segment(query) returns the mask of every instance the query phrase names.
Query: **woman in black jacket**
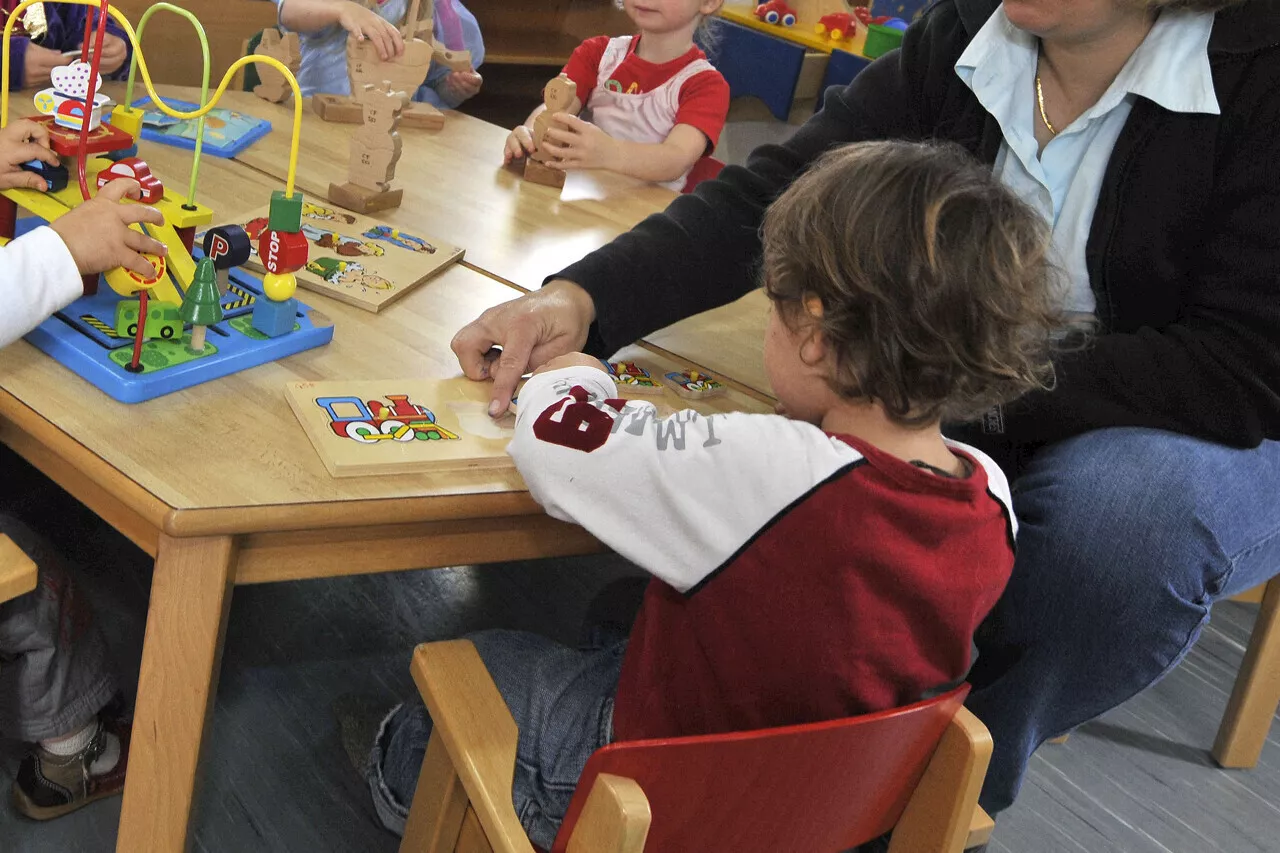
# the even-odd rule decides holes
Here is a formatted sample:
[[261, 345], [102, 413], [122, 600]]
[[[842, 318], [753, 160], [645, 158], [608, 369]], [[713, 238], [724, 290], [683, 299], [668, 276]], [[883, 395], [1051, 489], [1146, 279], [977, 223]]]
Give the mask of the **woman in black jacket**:
[[1272, 0], [941, 0], [908, 30], [901, 49], [873, 63], [846, 88], [829, 92], [822, 110], [785, 145], [762, 147], [748, 160], [554, 277], [539, 291], [490, 310], [457, 334], [453, 345], [467, 376], [494, 379], [494, 411], [504, 411], [521, 372], [576, 348], [605, 355], [656, 329], [739, 297], [753, 286], [763, 209], [819, 154], [833, 145], [876, 138], [943, 139], [961, 143], [1046, 216], [1069, 288], [1066, 306], [1097, 328], [1090, 345], [1065, 352], [1057, 361], [1058, 384], [961, 430], [1010, 469], [1021, 528], [1017, 566], [1009, 588], [981, 632], [970, 705], [992, 731], [995, 751], [981, 802], [993, 813], [1012, 803], [1029, 757], [1039, 744], [1115, 706], [1161, 678], [1195, 641], [1214, 600], [1261, 583], [1280, 569], [1280, 158], [1280, 12]]

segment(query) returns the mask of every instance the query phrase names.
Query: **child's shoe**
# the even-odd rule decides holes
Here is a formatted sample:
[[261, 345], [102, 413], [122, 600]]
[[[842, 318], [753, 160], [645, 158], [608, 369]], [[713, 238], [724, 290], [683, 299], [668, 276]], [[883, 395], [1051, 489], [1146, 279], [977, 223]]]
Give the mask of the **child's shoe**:
[[[124, 784], [132, 724], [116, 719], [100, 720], [92, 738], [85, 748], [69, 756], [57, 756], [37, 744], [23, 759], [12, 788], [13, 803], [18, 812], [34, 820], [47, 820], [62, 816], [94, 801], [121, 793]], [[119, 757], [114, 766], [96, 774], [91, 772], [92, 765], [102, 755], [108, 744], [108, 733], [119, 739]]]

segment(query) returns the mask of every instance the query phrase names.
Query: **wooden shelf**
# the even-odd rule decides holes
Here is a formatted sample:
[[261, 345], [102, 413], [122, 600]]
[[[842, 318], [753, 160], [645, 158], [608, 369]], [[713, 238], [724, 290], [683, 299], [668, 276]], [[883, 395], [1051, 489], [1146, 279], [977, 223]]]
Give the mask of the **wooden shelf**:
[[479, 22], [486, 46], [486, 64], [522, 64], [559, 66], [565, 63], [574, 49], [586, 38], [599, 35], [620, 35], [632, 32], [633, 26], [626, 14], [609, 0], [549, 0], [537, 3], [526, 0], [467, 0], [467, 6]]

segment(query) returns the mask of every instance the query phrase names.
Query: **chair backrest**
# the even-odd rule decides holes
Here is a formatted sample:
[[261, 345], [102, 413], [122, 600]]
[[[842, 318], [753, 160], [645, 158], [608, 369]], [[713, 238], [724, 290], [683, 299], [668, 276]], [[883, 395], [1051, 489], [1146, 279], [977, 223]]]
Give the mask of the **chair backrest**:
[[723, 162], [711, 156], [704, 156], [695, 163], [688, 176], [681, 192], [689, 193], [700, 183], [705, 180], [714, 179], [725, 166]]
[[777, 853], [781, 851], [837, 853], [881, 836], [897, 824], [944, 732], [968, 693], [967, 684], [945, 694], [904, 708], [842, 720], [731, 734], [616, 743], [595, 751], [586, 765], [551, 853], [563, 853], [597, 776], [605, 773], [635, 780], [648, 798], [652, 819], [645, 848], [649, 852], [726, 850], [742, 853]]

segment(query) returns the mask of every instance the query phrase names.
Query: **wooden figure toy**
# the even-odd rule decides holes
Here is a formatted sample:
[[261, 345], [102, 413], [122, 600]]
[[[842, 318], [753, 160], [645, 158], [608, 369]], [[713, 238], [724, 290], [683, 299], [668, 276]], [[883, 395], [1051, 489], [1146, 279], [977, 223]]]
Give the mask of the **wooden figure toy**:
[[[287, 66], [295, 76], [301, 65], [300, 42], [299, 35], [293, 31], [282, 35], [277, 29], [270, 27], [263, 31], [262, 38], [254, 53], [258, 55], [272, 57]], [[261, 81], [253, 90], [255, 95], [268, 101], [278, 103], [288, 100], [291, 93], [291, 89], [283, 74], [273, 67], [261, 63], [256, 67]]]
[[206, 346], [206, 328], [222, 320], [221, 297], [216, 284], [216, 271], [214, 262], [206, 256], [197, 263], [194, 278], [184, 298], [180, 308], [181, 320], [193, 325], [189, 349], [195, 353], [203, 353]]
[[401, 151], [401, 142], [397, 129], [401, 114], [410, 98], [403, 92], [367, 86], [362, 96], [365, 123], [353, 136], [350, 143], [349, 182], [330, 185], [329, 198], [334, 203], [360, 213], [364, 213], [399, 206], [404, 192], [400, 189], [391, 190], [390, 185]]
[[564, 187], [566, 172], [547, 164], [547, 155], [543, 152], [542, 143], [556, 113], [563, 112], [577, 115], [583, 105], [577, 95], [576, 85], [566, 74], [560, 74], [549, 82], [543, 91], [545, 110], [535, 118], [533, 137], [535, 151], [526, 158], [523, 175], [525, 179], [532, 182], [558, 188]]
[[[313, 109], [323, 120], [340, 123], [362, 123], [363, 117], [360, 100], [368, 85], [383, 86], [412, 93], [423, 85], [432, 60], [456, 71], [472, 71], [470, 52], [454, 51], [435, 43], [433, 38], [434, 0], [412, 0], [401, 28], [405, 49], [401, 56], [389, 61], [382, 60], [373, 44], [367, 40], [348, 39], [346, 52], [352, 97], [318, 94], [312, 98]], [[407, 128], [440, 129], [444, 124], [444, 114], [429, 103], [412, 102], [403, 112], [400, 125]]]

